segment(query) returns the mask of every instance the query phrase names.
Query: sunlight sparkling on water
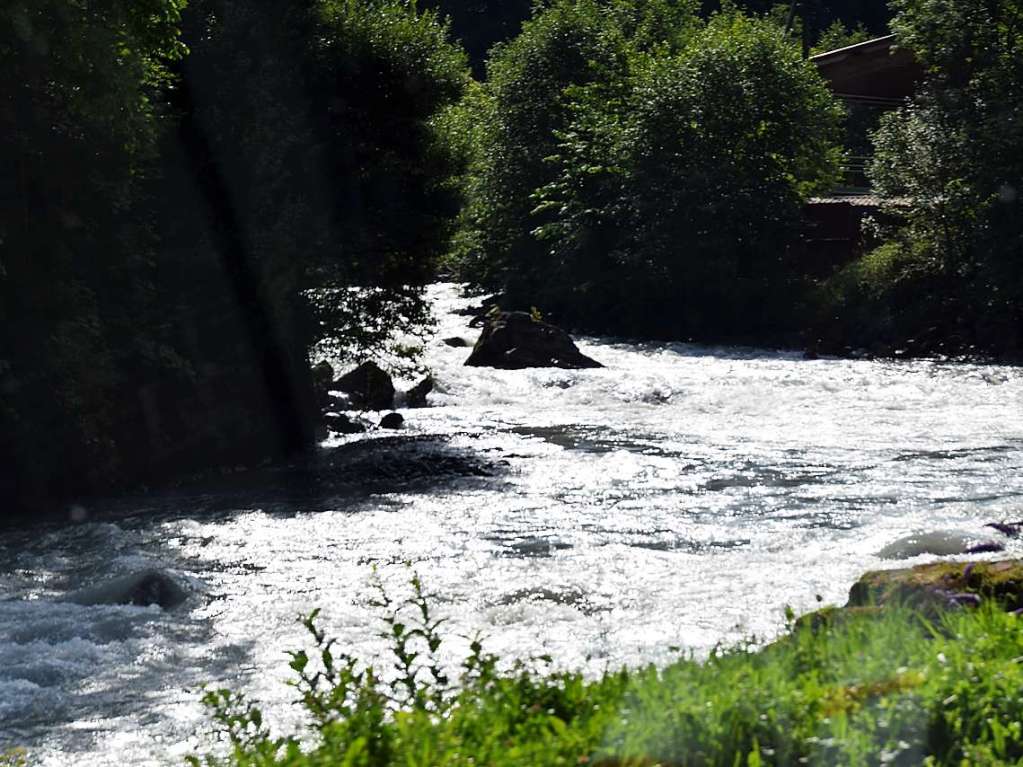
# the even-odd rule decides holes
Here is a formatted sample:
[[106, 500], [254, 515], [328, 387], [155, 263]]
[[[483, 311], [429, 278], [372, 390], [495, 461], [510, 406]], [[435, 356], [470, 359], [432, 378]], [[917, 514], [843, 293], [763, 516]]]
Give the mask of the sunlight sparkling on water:
[[[485, 476], [446, 474], [401, 482], [402, 465], [381, 449], [376, 459], [391, 479], [366, 485], [325, 482], [322, 474], [269, 473], [218, 488], [120, 500], [90, 511], [91, 522], [0, 534], [0, 750], [22, 744], [47, 765], [179, 764], [203, 718], [196, 688], [204, 682], [243, 687], [284, 723], [295, 716], [283, 652], [303, 644], [296, 616], [320, 605], [324, 623], [350, 651], [372, 660], [383, 651], [373, 599], [372, 572], [395, 593], [408, 581], [407, 561], [422, 575], [451, 636], [446, 658], [457, 662], [475, 631], [483, 631], [489, 650], [519, 659], [550, 652], [558, 666], [596, 671], [621, 665], [669, 661], [681, 649], [698, 653], [751, 636], [772, 637], [784, 626], [784, 604], [804, 612], [823, 600], [842, 603], [851, 584], [864, 569], [902, 565], [876, 558], [881, 547], [915, 530], [957, 530], [988, 538], [983, 523], [1023, 517], [1023, 371], [932, 362], [804, 361], [798, 355], [677, 345], [582, 341], [583, 350], [608, 366], [602, 370], [497, 371], [462, 367], [468, 350], [445, 346], [442, 338], [477, 335], [454, 310], [470, 304], [451, 285], [432, 288], [440, 325], [426, 353], [437, 382], [428, 409], [406, 411], [408, 434], [444, 436], [401, 447], [407, 461], [428, 450], [481, 465]], [[86, 607], [61, 603], [58, 597], [85, 584], [154, 566], [181, 578], [194, 594], [182, 608]]]

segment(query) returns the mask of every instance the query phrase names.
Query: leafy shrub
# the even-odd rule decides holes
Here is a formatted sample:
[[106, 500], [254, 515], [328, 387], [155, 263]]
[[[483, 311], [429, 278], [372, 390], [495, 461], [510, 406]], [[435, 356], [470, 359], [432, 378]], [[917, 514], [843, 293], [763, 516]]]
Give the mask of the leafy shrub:
[[556, 151], [557, 133], [565, 128], [570, 117], [566, 88], [607, 78], [624, 65], [624, 40], [596, 0], [559, 0], [524, 24], [521, 35], [497, 47], [488, 63], [488, 78], [482, 94], [476, 94], [460, 123], [471, 122], [471, 168], [466, 177], [466, 204], [454, 248], [463, 276], [489, 287], [509, 287], [518, 295], [528, 295], [531, 287], [543, 281], [542, 266], [546, 259], [545, 250], [529, 233], [539, 223], [533, 215], [532, 193], [551, 179], [555, 172], [545, 159]]
[[782, 40], [773, 25], [732, 13], [716, 15], [704, 28], [692, 32], [676, 55], [636, 56], [629, 80], [616, 87], [602, 84], [574, 91], [574, 121], [561, 135], [560, 152], [552, 158], [561, 173], [535, 196], [553, 220], [535, 230], [549, 247], [544, 297], [573, 321], [600, 329], [710, 339], [772, 334], [793, 323], [793, 297], [800, 294], [800, 274], [785, 260], [786, 246], [798, 227], [801, 202], [834, 179], [840, 110], [814, 68], [802, 60], [797, 49]]
[[684, 658], [666, 667], [610, 672], [590, 681], [575, 673], [554, 673], [524, 663], [504, 664], [475, 641], [455, 683], [435, 658], [443, 637], [417, 577], [409, 597], [395, 601], [383, 594], [378, 601], [394, 664], [391, 674], [379, 674], [339, 650], [316, 625], [316, 613], [302, 620], [314, 641], [311, 650], [290, 653], [295, 687], [308, 717], [308, 732], [273, 737], [259, 709], [234, 692], [219, 690], [205, 695], [215, 724], [232, 748], [228, 758], [192, 757], [192, 765], [414, 765], [436, 767], [440, 765], [674, 765], [691, 767], [780, 764], [917, 765], [1014, 764], [1023, 759], [1023, 667], [1023, 621], [990, 603], [979, 609], [945, 614], [936, 624], [903, 609], [847, 614], [839, 620], [800, 623], [774, 644], [715, 650], [704, 662]]
[[[1017, 85], [1023, 76], [1021, 10], [1015, 0], [948, 2], [940, 0], [896, 0], [893, 27], [901, 44], [914, 53], [926, 74], [911, 104], [887, 116], [875, 138], [877, 153], [871, 172], [875, 187], [885, 200], [885, 210], [898, 224], [886, 234], [932, 262], [936, 296], [927, 291], [912, 300], [925, 325], [943, 329], [939, 335], [960, 350], [1017, 354], [1023, 341], [1019, 298], [1023, 293], [1021, 201], [1018, 191], [1023, 187], [1022, 95]], [[903, 339], [916, 332], [916, 327], [898, 329]]]
[[0, 515], [23, 506], [45, 506], [53, 498], [104, 484], [117, 476], [125, 456], [115, 438], [122, 390], [130, 388], [135, 368], [155, 365], [168, 352], [150, 305], [155, 238], [143, 201], [144, 179], [152, 174], [159, 132], [159, 110], [153, 96], [168, 77], [168, 66], [184, 52], [179, 40], [181, 0], [118, 0], [98, 5], [34, 0], [7, 2], [0, 16], [0, 66], [5, 84], [0, 110], [0, 314], [0, 460], [6, 468], [0, 475]]

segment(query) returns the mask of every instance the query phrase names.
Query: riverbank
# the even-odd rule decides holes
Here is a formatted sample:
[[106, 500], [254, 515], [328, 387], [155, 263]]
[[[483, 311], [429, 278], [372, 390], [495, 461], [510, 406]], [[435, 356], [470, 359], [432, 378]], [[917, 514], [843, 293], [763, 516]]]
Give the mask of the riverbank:
[[397, 671], [379, 677], [353, 657], [343, 656], [315, 624], [315, 614], [305, 622], [312, 638], [309, 650], [293, 653], [291, 665], [306, 714], [306, 724], [293, 737], [272, 737], [260, 712], [227, 690], [207, 694], [206, 701], [220, 730], [235, 748], [225, 761], [195, 759], [192, 764], [257, 765], [364, 765], [368, 767], [466, 765], [588, 765], [647, 767], [655, 765], [911, 765], [1010, 764], [1022, 758], [1023, 620], [993, 600], [975, 608], [918, 612], [902, 607], [846, 609], [838, 621], [833, 611], [795, 622], [784, 637], [766, 646], [753, 643], [715, 651], [702, 662], [686, 656], [666, 666], [606, 672], [594, 680], [572, 672], [548, 673], [544, 659], [506, 664], [475, 642], [456, 682], [449, 681], [435, 659], [443, 638], [415, 579], [415, 590], [404, 603], [390, 604], [384, 618]]

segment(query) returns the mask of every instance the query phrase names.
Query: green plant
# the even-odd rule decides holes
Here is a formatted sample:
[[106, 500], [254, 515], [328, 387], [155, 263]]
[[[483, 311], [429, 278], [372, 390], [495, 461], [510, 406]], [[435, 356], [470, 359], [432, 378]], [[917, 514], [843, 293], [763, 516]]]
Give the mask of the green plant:
[[533, 196], [538, 210], [550, 219], [533, 231], [547, 246], [546, 258], [539, 267], [549, 310], [600, 330], [703, 339], [776, 336], [798, 324], [804, 277], [786, 258], [786, 244], [797, 234], [801, 203], [835, 179], [841, 109], [812, 66], [803, 61], [797, 48], [781, 39], [772, 25], [731, 11], [691, 28], [679, 50], [632, 56], [628, 77], [571, 89], [573, 117], [551, 159], [559, 174]]
[[914, 55], [925, 72], [912, 101], [884, 118], [875, 138], [876, 154], [870, 173], [890, 222], [883, 232], [889, 239], [928, 259], [933, 277], [927, 290], [906, 298], [913, 303], [911, 317], [919, 322], [896, 327], [899, 339], [918, 338], [921, 330], [934, 327], [953, 351], [1016, 354], [1021, 344], [1019, 298], [1023, 293], [1021, 198], [1017, 190], [1023, 189], [1023, 134], [1019, 117], [1023, 112], [1023, 97], [1016, 86], [1023, 74], [1020, 55], [1023, 51], [1023, 9], [1016, 0], [963, 0], [895, 0], [893, 28], [901, 45]]
[[29, 767], [29, 758], [27, 750], [22, 748], [11, 748], [0, 753], [0, 767]]
[[272, 738], [259, 711], [235, 694], [223, 690], [205, 695], [216, 727], [233, 747], [227, 760], [193, 757], [192, 765], [359, 765], [535, 767], [553, 765], [728, 767], [759, 764], [940, 765], [1023, 763], [1023, 620], [991, 603], [974, 610], [945, 613], [930, 621], [906, 609], [828, 611], [828, 619], [796, 621], [786, 635], [766, 646], [753, 643], [715, 650], [704, 660], [685, 657], [663, 668], [610, 671], [590, 680], [577, 673], [551, 672], [550, 661], [506, 663], [485, 651], [478, 637], [473, 639], [456, 684], [437, 661], [442, 621], [434, 617], [418, 576], [413, 576], [411, 594], [397, 599], [378, 589], [376, 600], [390, 642], [394, 673], [380, 675], [341, 652], [317, 625], [317, 612], [303, 619], [313, 648], [291, 653], [291, 666], [309, 723], [307, 732]]

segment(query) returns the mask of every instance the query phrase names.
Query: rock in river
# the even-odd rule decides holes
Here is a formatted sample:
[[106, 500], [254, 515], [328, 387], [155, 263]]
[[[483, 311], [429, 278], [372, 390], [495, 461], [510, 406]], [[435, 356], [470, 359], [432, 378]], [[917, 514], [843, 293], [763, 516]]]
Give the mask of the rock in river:
[[939, 531], [917, 532], [896, 540], [878, 552], [878, 556], [884, 559], [907, 559], [924, 554], [943, 556], [1004, 551], [1004, 545], [996, 540], [981, 537], [967, 532], [944, 530]]
[[428, 375], [421, 381], [408, 391], [405, 396], [405, 406], [412, 408], [427, 407], [427, 395], [433, 390], [434, 384], [433, 377]]
[[332, 431], [342, 434], [352, 434], [365, 432], [367, 428], [364, 424], [351, 418], [345, 414], [330, 412], [325, 414], [324, 419], [325, 425]]
[[1002, 521], [1001, 522], [989, 523], [985, 527], [991, 528], [1010, 538], [1016, 539], [1023, 536], [1023, 521], [1008, 522]]
[[63, 601], [86, 605], [129, 605], [142, 606], [157, 605], [164, 609], [171, 609], [183, 603], [188, 598], [188, 592], [169, 575], [159, 570], [146, 570], [116, 578], [72, 592]]
[[603, 365], [581, 353], [569, 335], [559, 328], [535, 319], [527, 312], [495, 312], [487, 317], [480, 337], [465, 364], [471, 366], [516, 369], [535, 367], [552, 367], [573, 369], [598, 368]]
[[380, 428], [394, 430], [403, 428], [404, 422], [404, 418], [400, 413], [393, 412], [386, 415], [381, 419]]
[[354, 406], [361, 409], [378, 410], [385, 410], [393, 407], [395, 391], [391, 377], [375, 363], [371, 361], [366, 361], [334, 382], [332, 387], [349, 395]]

